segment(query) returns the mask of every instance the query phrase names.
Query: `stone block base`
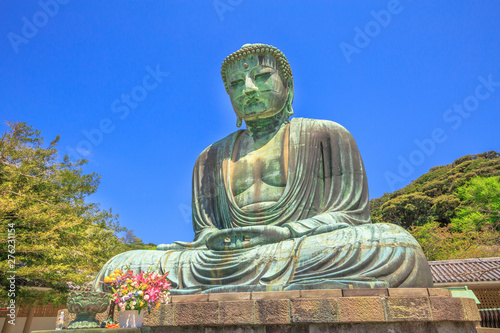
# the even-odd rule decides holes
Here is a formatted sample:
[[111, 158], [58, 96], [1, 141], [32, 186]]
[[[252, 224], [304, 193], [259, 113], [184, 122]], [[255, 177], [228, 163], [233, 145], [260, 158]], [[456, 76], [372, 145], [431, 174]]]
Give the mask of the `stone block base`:
[[216, 333], [283, 333], [287, 332], [294, 333], [388, 333], [446, 333], [477, 332], [475, 326], [470, 323], [461, 324], [452, 322], [424, 323], [413, 322], [406, 323], [376, 323], [330, 324], [313, 324], [252, 326], [235, 326], [213, 327], [204, 327], [200, 326], [194, 327], [158, 327], [154, 329], [154, 333], [189, 333], [193, 332]]
[[[435, 288], [399, 288], [395, 289], [363, 289], [307, 290], [297, 291], [209, 294], [178, 296], [172, 296], [172, 302], [152, 311], [149, 315], [145, 313], [143, 326], [150, 327], [152, 333], [183, 332], [239, 332], [333, 332], [402, 333], [411, 332], [434, 333], [456, 333], [475, 332], [481, 318], [474, 300], [467, 298], [453, 298], [448, 290]], [[100, 314], [97, 319], [104, 320], [106, 314]], [[114, 318], [118, 320], [118, 310]]]
[[195, 295], [191, 296], [173, 296], [170, 304], [164, 305], [145, 317], [144, 325], [150, 326], [153, 333], [174, 332], [374, 332], [400, 332], [445, 333], [476, 332], [476, 328], [481, 319], [474, 300], [466, 298], [453, 298], [447, 289], [407, 288], [393, 289], [306, 290], [301, 291]]
[[481, 319], [474, 300], [466, 298], [453, 298], [447, 289], [407, 288], [396, 289], [374, 289], [314, 290], [197, 295], [189, 296], [172, 296], [172, 303], [162, 306], [154, 313], [144, 318], [146, 326], [150, 326], [154, 333], [173, 332], [395, 332], [449, 333], [473, 332]]

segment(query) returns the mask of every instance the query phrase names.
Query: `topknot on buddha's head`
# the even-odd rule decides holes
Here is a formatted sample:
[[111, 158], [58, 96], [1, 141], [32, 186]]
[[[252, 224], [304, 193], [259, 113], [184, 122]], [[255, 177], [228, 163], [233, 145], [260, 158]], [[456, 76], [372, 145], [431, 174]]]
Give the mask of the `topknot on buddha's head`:
[[222, 64], [221, 69], [221, 73], [222, 77], [225, 87], [227, 93], [229, 94], [229, 91], [226, 79], [226, 71], [229, 65], [235, 62], [240, 59], [250, 56], [255, 55], [269, 55], [273, 57], [276, 61], [277, 66], [284, 80], [293, 79], [291, 68], [287, 59], [284, 54], [280, 50], [273, 46], [259, 43], [254, 44], [246, 44], [242, 46], [239, 50], [233, 53], [226, 57]]

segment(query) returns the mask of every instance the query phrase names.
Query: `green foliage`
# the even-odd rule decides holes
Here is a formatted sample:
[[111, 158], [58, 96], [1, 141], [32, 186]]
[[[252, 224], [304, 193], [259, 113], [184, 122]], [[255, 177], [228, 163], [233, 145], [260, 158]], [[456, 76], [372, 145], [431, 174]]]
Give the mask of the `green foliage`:
[[476, 177], [469, 182], [458, 188], [456, 192], [462, 203], [460, 207], [452, 221], [455, 229], [460, 231], [469, 230], [478, 230], [485, 227], [495, 230], [500, 231], [500, 177], [490, 177], [488, 178]]
[[449, 221], [454, 216], [456, 208], [460, 205], [460, 199], [456, 195], [452, 194], [443, 194], [434, 199], [430, 214], [432, 219], [438, 221]]
[[124, 243], [128, 250], [156, 250], [156, 245], [152, 243], [144, 244], [141, 239], [136, 236], [133, 231], [133, 229], [128, 229], [130, 230], [126, 230], [125, 234], [121, 239], [122, 243]]
[[[55, 303], [64, 303], [64, 296], [69, 284], [83, 285], [91, 281], [96, 273], [109, 258], [128, 249], [116, 235], [126, 229], [119, 226], [116, 215], [112, 214], [111, 210], [101, 210], [98, 204], [86, 202], [86, 198], [97, 190], [100, 178], [96, 173], [83, 174], [81, 167], [86, 161], [82, 160], [72, 163], [66, 155], [60, 162], [57, 158], [57, 137], [45, 147], [41, 133], [22, 123], [8, 123], [10, 128], [0, 139], [0, 217], [1, 221], [0, 256], [0, 296], [4, 296], [7, 287], [6, 272], [15, 270], [17, 278], [32, 281], [40, 281], [46, 286], [50, 287], [54, 290], [43, 297], [37, 291], [26, 289], [17, 290], [16, 300], [27, 303], [36, 302], [49, 302], [48, 297]], [[15, 267], [11, 267], [8, 256], [8, 229], [15, 229], [15, 255]]]
[[461, 259], [483, 257], [491, 257], [500, 256], [500, 233], [496, 230], [486, 227], [476, 230], [457, 231], [453, 229], [453, 225], [442, 226], [437, 222], [433, 221], [424, 225], [410, 228], [410, 233], [415, 237], [422, 247], [425, 255], [428, 260], [438, 260]]
[[381, 207], [385, 221], [391, 223], [397, 224], [407, 228], [413, 225], [420, 225], [424, 224], [429, 220], [429, 216], [433, 202], [433, 200], [419, 192], [413, 192], [415, 193], [405, 194], [400, 196], [383, 204]]
[[493, 151], [480, 154], [463, 156], [449, 165], [435, 167], [404, 188], [392, 193], [386, 193], [382, 197], [370, 200], [372, 219], [375, 223], [384, 222], [394, 223], [407, 228], [420, 243], [429, 260], [440, 260], [458, 258], [466, 258], [488, 256], [500, 256], [500, 154]]
[[392, 193], [386, 193], [382, 197], [370, 200], [372, 220], [376, 222], [389, 222], [398, 224], [407, 228], [424, 224], [430, 221], [438, 221], [442, 227], [448, 225], [454, 217], [461, 201], [456, 190], [475, 177], [485, 177], [500, 176], [500, 154], [493, 151], [480, 154], [463, 156], [449, 165], [435, 167], [407, 186]]

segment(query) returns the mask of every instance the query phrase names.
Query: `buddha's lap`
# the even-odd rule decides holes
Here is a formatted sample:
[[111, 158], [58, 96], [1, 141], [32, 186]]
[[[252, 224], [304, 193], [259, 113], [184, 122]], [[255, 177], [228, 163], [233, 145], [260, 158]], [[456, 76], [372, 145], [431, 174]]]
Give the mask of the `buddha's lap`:
[[422, 257], [420, 247], [414, 238], [402, 228], [391, 224], [380, 223], [378, 224], [368, 224], [339, 229], [331, 232], [283, 241], [279, 243], [264, 245], [252, 248], [233, 251], [214, 251], [207, 249], [157, 251], [138, 250], [125, 252], [110, 259], [100, 272], [100, 278], [110, 274], [114, 269], [127, 267], [135, 271], [160, 268], [164, 272], [170, 272], [175, 275], [179, 268], [199, 264], [198, 270], [219, 270], [223, 275], [225, 270], [232, 271], [232, 263], [256, 262], [266, 265], [271, 262], [282, 262], [295, 260], [296, 268], [300, 271], [300, 267], [310, 267], [322, 259], [333, 261], [337, 264], [345, 264], [354, 259], [359, 262], [361, 260], [373, 260], [374, 249], [380, 254], [376, 255], [387, 261], [397, 256], [393, 252], [416, 251], [418, 257]]

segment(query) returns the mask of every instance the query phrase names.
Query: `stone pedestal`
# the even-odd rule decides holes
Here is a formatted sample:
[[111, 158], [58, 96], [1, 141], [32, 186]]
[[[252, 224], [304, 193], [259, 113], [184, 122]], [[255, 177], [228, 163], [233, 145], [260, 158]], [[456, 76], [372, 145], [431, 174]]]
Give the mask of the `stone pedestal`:
[[[311, 290], [276, 292], [231, 293], [172, 296], [172, 302], [145, 315], [143, 325], [151, 329], [151, 333], [182, 332], [329, 332], [405, 333], [410, 332], [433, 333], [450, 333], [475, 332], [481, 318], [474, 300], [467, 298], [453, 298], [447, 289], [428, 288], [399, 288], [395, 289], [349, 289]], [[106, 319], [106, 312], [96, 316], [99, 321]], [[121, 333], [123, 329], [112, 329], [105, 331]], [[66, 319], [66, 326], [75, 314], [70, 314]], [[118, 311], [115, 311], [115, 320], [118, 320]]]
[[170, 304], [164, 305], [145, 317], [143, 325], [151, 327], [152, 333], [175, 332], [371, 332], [420, 332], [424, 333], [439, 332], [475, 332], [481, 319], [474, 300], [466, 298], [453, 298], [447, 289], [420, 288], [400, 289], [378, 289], [312, 290], [281, 292], [265, 292], [222, 294], [209, 294], [186, 296], [173, 296]]

